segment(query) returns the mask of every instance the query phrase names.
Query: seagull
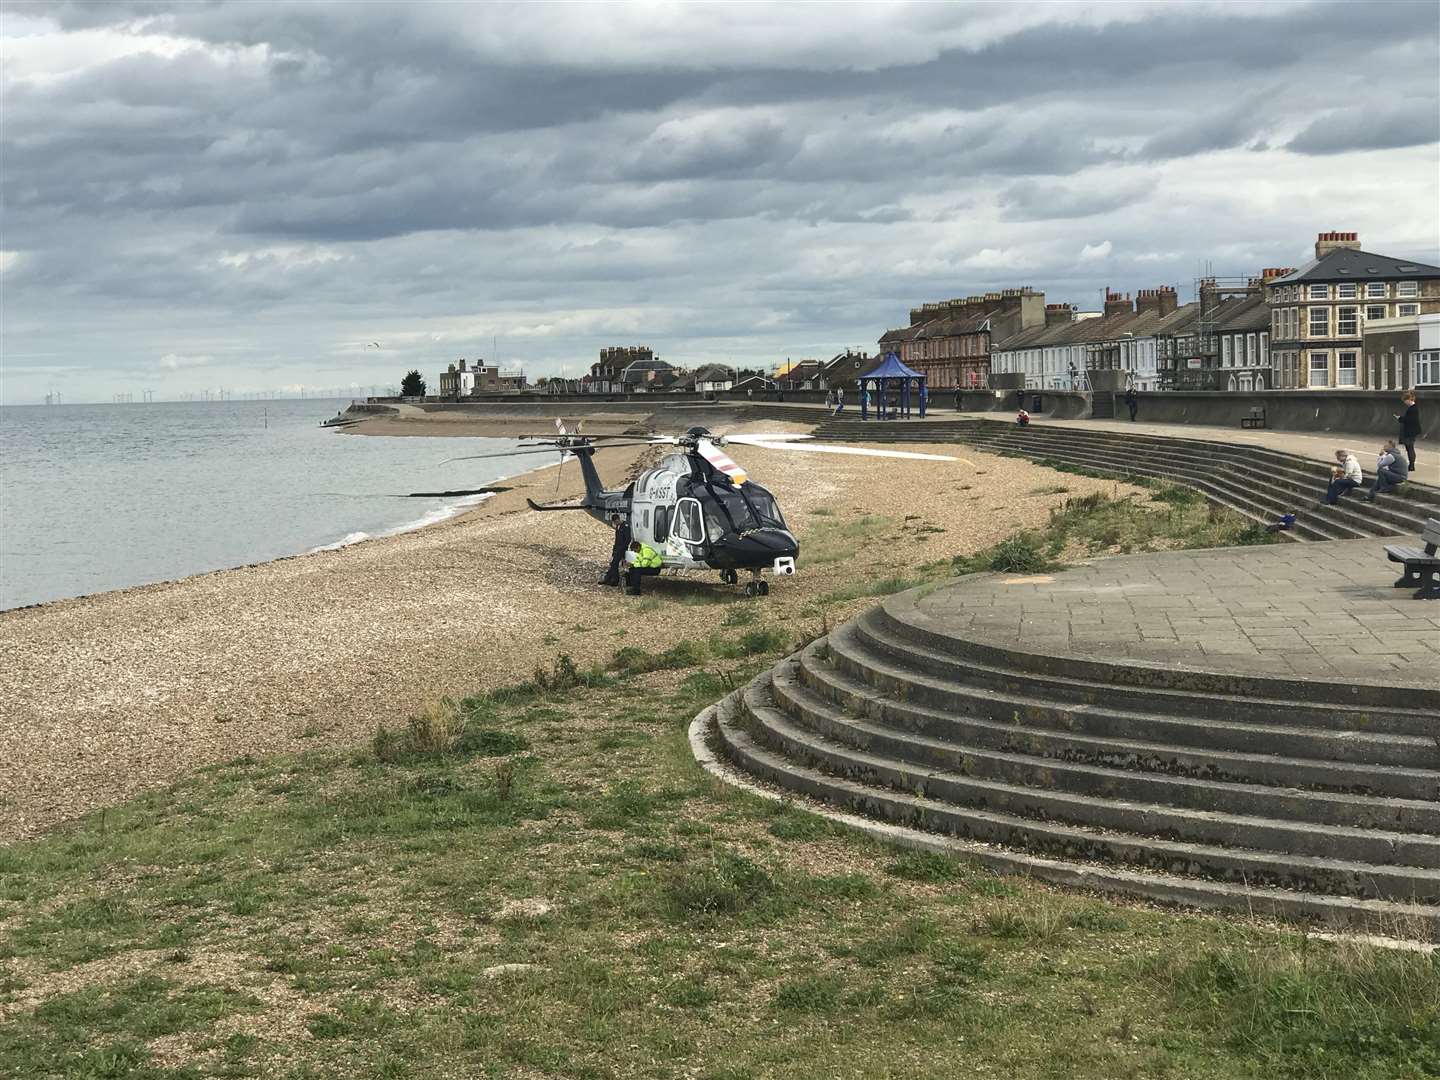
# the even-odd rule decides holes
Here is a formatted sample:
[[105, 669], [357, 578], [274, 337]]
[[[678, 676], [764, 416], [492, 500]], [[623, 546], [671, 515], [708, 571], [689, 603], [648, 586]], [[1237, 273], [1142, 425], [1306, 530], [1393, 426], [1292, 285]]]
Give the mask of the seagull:
[[368, 347], [373, 347], [378, 349], [381, 348], [380, 344], [377, 342], [371, 342]]

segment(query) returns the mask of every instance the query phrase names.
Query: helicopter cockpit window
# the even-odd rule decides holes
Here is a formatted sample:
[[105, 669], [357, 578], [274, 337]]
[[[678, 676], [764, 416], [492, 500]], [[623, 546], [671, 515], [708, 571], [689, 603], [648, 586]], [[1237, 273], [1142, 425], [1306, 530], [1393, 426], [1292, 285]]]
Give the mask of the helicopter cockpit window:
[[758, 528], [786, 528], [783, 518], [775, 501], [769, 493], [749, 483], [738, 488], [721, 489], [717, 487], [712, 490], [715, 497], [714, 503], [707, 505], [713, 528], [718, 532], [734, 532], [741, 533]]
[[691, 542], [703, 542], [705, 535], [698, 501], [694, 499], [681, 499], [676, 506], [674, 523], [675, 535], [683, 540]]

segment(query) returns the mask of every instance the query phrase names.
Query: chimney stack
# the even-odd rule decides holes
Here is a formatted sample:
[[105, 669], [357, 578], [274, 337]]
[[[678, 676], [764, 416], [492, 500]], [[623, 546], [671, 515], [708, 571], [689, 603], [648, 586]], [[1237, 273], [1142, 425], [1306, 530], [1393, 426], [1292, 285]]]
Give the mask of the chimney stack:
[[1045, 323], [1047, 327], [1069, 323], [1073, 321], [1074, 313], [1072, 306], [1068, 304], [1047, 304], [1045, 308]]
[[1360, 250], [1357, 232], [1332, 232], [1319, 233], [1315, 246], [1315, 254], [1317, 261], [1333, 251], [1339, 249]]
[[1124, 294], [1113, 292], [1107, 288], [1104, 303], [1103, 314], [1106, 319], [1119, 314], [1129, 314], [1132, 310], [1131, 300], [1128, 293]]

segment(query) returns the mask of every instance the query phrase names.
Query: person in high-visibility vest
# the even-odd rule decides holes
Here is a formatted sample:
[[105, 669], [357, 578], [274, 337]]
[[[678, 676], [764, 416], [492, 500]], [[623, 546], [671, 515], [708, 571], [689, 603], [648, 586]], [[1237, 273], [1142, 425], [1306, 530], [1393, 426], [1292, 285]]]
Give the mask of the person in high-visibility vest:
[[644, 572], [658, 572], [664, 565], [659, 553], [642, 542], [634, 541], [627, 555], [629, 565], [626, 574], [626, 592], [630, 595], [639, 595], [641, 577]]
[[660, 569], [663, 565], [663, 560], [659, 553], [643, 542], [636, 541], [631, 544], [631, 552], [630, 561], [631, 565], [638, 569]]

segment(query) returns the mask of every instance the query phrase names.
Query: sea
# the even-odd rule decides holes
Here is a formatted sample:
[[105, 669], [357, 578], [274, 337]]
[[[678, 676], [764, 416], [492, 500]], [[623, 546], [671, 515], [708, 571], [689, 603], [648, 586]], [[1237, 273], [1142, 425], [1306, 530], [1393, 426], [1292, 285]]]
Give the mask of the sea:
[[14, 406], [0, 408], [0, 610], [172, 579], [343, 545], [418, 528], [462, 512], [487, 496], [407, 497], [413, 492], [443, 492], [480, 488], [549, 461], [540, 455], [447, 463], [464, 454], [501, 453], [517, 446], [515, 439], [353, 436], [319, 426], [349, 404], [349, 400], [293, 400]]

